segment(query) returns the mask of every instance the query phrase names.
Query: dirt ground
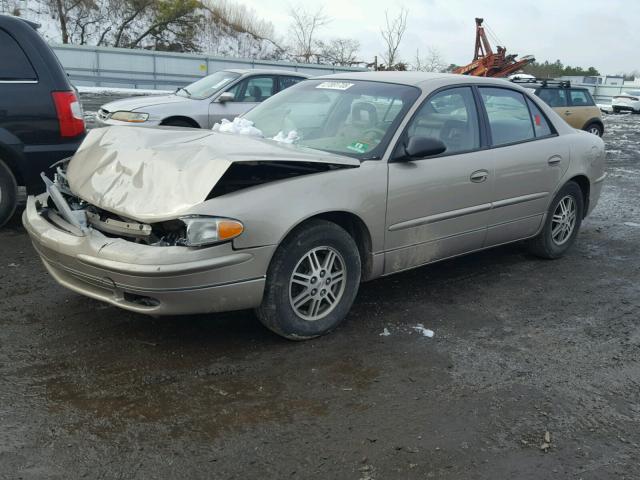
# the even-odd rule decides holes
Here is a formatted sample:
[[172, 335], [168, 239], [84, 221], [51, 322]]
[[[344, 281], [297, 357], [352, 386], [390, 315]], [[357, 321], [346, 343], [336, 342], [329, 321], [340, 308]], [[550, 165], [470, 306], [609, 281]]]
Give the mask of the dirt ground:
[[[155, 319], [131, 313], [76, 295], [55, 284], [40, 264], [18, 219], [0, 233], [0, 478], [47, 479], [369, 479], [640, 479], [640, 116], [614, 115], [606, 117], [609, 176], [598, 208], [584, 224], [576, 246], [564, 260], [542, 261], [531, 256], [518, 244], [422, 268], [363, 285], [347, 322], [330, 336], [304, 343], [290, 343], [265, 330], [250, 311], [218, 315]], [[436, 332], [433, 338], [424, 337], [413, 329], [419, 323]]]

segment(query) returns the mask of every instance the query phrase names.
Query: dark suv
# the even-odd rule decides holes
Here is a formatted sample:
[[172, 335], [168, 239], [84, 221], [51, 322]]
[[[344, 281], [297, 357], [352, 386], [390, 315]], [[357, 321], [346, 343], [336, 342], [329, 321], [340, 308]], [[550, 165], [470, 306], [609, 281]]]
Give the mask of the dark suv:
[[49, 170], [52, 164], [73, 154], [84, 137], [85, 129], [82, 110], [77, 94], [54, 53], [36, 31], [38, 25], [15, 17], [0, 14], [0, 227], [14, 214], [17, 201], [17, 186], [25, 186], [28, 193], [37, 193], [45, 187], [40, 178], [40, 172]]

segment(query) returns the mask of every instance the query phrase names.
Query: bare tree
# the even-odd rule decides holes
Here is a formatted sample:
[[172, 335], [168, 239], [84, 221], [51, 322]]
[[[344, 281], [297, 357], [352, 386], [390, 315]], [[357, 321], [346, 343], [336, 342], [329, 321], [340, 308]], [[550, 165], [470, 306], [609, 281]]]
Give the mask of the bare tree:
[[326, 42], [318, 42], [319, 48], [319, 54], [325, 62], [338, 66], [352, 66], [363, 62], [357, 60], [360, 44], [358, 40], [346, 38], [336, 38]]
[[403, 7], [395, 18], [390, 19], [389, 16], [388, 11], [385, 11], [385, 18], [386, 22], [385, 27], [381, 29], [381, 34], [385, 44], [385, 52], [381, 54], [381, 56], [388, 69], [392, 68], [395, 65], [400, 63], [399, 60], [398, 50], [406, 29], [407, 21], [408, 11]]
[[416, 51], [415, 61], [413, 67], [415, 71], [432, 72], [441, 72], [446, 71], [447, 65], [438, 49], [433, 47], [428, 47], [427, 56], [422, 57], [418, 48]]
[[290, 7], [291, 24], [290, 31], [294, 55], [308, 63], [310, 63], [312, 57], [316, 55], [316, 35], [319, 29], [331, 22], [331, 18], [324, 14], [322, 7], [312, 12], [307, 10], [300, 6]]

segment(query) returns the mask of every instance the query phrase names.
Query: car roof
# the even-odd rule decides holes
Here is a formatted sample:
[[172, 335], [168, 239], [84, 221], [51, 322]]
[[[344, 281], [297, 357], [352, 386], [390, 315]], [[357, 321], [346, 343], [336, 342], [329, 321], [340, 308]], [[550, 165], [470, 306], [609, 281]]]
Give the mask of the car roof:
[[388, 71], [369, 71], [367, 72], [345, 72], [315, 77], [313, 79], [359, 80], [368, 81], [373, 81], [399, 84], [403, 85], [420, 87], [426, 84], [437, 80], [450, 79], [452, 83], [461, 84], [467, 83], [472, 84], [503, 85], [508, 84], [512, 86], [516, 85], [503, 78], [480, 77], [455, 74], [424, 72]]
[[4, 14], [0, 14], [0, 23], [6, 23], [11, 24], [11, 22], [23, 22], [31, 27], [36, 30], [42, 26], [38, 23], [18, 17], [11, 15]]
[[309, 75], [304, 73], [279, 69], [225, 69], [224, 71], [235, 73], [242, 75], [249, 74], [261, 74], [278, 75], [297, 76], [305, 78], [309, 78]]

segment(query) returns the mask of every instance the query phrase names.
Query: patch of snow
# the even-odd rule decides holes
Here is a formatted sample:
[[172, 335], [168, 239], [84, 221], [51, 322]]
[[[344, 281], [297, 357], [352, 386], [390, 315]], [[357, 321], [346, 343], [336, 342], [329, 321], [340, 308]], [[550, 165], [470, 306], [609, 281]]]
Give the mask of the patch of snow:
[[426, 337], [432, 338], [434, 335], [434, 331], [433, 331], [429, 329], [425, 328], [423, 324], [419, 323], [414, 327], [413, 328], [415, 331]]
[[300, 138], [296, 130], [291, 130], [288, 134], [284, 135], [284, 131], [280, 131], [276, 136], [272, 138], [272, 140], [283, 143], [291, 144], [297, 142]]
[[222, 119], [220, 123], [216, 123], [211, 130], [223, 133], [229, 133], [254, 136], [263, 137], [262, 131], [253, 126], [253, 122], [242, 118], [236, 117], [232, 122], [227, 119]]
[[631, 227], [633, 227], [640, 228], [640, 223], [630, 222], [624, 222], [624, 225]]
[[[220, 123], [214, 124], [212, 130], [223, 133], [229, 133], [254, 136], [264, 138], [263, 132], [259, 129], [255, 127], [253, 122], [243, 118], [237, 117], [232, 121], [227, 120], [229, 119], [222, 119]], [[296, 130], [292, 130], [285, 134], [283, 130], [270, 139], [281, 143], [292, 144], [298, 141], [300, 137]]]
[[81, 86], [77, 86], [78, 93], [93, 94], [119, 94], [142, 95], [163, 95], [173, 93], [173, 91], [165, 90], [138, 89], [128, 88], [106, 87]]
[[378, 335], [380, 336], [384, 336], [384, 337], [388, 336], [392, 335], [391, 334], [387, 328], [384, 328], [383, 332]]

